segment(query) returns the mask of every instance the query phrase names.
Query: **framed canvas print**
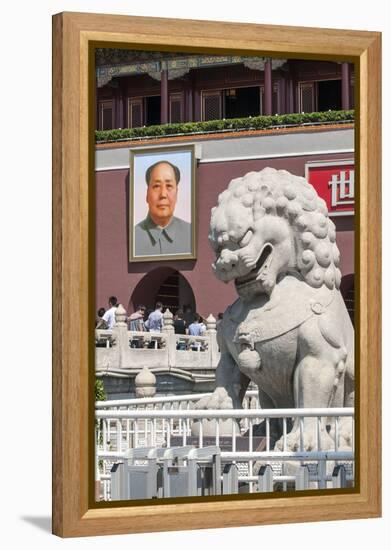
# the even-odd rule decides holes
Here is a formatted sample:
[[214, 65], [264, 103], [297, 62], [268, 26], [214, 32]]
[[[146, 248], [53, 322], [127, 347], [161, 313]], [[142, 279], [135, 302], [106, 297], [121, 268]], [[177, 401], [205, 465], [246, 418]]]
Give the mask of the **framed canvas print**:
[[141, 149], [130, 150], [130, 213], [129, 240], [130, 246], [129, 255], [130, 261], [142, 261], [178, 259], [195, 259], [195, 237], [196, 233], [195, 216], [195, 146], [174, 146], [168, 148], [154, 147], [146, 149]]
[[69, 13], [53, 17], [54, 360], [53, 365], [53, 529], [60, 537], [369, 517], [380, 515], [380, 33]]

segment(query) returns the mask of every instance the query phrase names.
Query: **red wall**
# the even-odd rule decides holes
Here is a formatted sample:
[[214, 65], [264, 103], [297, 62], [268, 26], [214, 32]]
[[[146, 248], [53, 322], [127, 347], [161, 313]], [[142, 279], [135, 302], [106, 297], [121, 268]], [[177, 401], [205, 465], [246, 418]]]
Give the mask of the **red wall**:
[[[157, 268], [170, 267], [180, 271], [194, 290], [197, 311], [204, 316], [222, 311], [237, 297], [232, 283], [225, 285], [214, 277], [210, 266], [215, 257], [208, 243], [208, 234], [211, 208], [216, 205], [218, 194], [226, 188], [230, 180], [253, 170], [258, 171], [267, 166], [283, 169], [304, 177], [304, 165], [309, 160], [325, 160], [324, 154], [318, 158], [314, 155], [305, 157], [212, 163], [200, 164], [197, 170], [197, 195], [198, 201], [197, 216], [198, 232], [197, 261], [168, 261], [133, 263], [128, 263], [128, 170], [104, 171], [96, 173], [96, 264], [96, 307], [106, 307], [108, 296], [115, 295], [126, 308], [136, 286], [145, 274]], [[337, 242], [341, 251], [342, 275], [354, 272], [354, 250], [353, 217], [333, 218], [337, 226]], [[342, 158], [347, 155], [333, 155], [333, 159]], [[151, 295], [159, 289], [150, 288]]]

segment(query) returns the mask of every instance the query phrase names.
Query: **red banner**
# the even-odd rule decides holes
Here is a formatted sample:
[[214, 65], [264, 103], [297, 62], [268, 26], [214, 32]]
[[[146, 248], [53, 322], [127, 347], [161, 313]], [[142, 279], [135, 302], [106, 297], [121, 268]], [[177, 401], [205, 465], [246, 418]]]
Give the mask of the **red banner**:
[[326, 202], [330, 215], [345, 215], [354, 213], [354, 194], [355, 189], [354, 178], [355, 173], [354, 168], [354, 162], [351, 158], [350, 160], [320, 161], [308, 162], [305, 167], [305, 177], [315, 188], [319, 196], [323, 198]]

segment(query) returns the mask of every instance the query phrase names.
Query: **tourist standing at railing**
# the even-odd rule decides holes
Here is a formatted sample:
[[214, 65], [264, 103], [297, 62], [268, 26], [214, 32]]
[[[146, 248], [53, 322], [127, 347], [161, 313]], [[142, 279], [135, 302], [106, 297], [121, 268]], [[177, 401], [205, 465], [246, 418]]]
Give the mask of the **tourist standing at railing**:
[[183, 317], [186, 323], [187, 327], [189, 327], [191, 323], [193, 323], [195, 319], [195, 317], [194, 313], [189, 305], [185, 305], [184, 308], [184, 315]]
[[152, 332], [161, 332], [163, 327], [163, 315], [162, 311], [163, 309], [163, 305], [161, 302], [157, 302], [155, 307], [155, 311], [152, 312], [149, 316], [146, 325], [149, 331]]
[[99, 308], [99, 309], [97, 312], [97, 320], [96, 318], [95, 328], [103, 330], [108, 328], [107, 322], [103, 319], [103, 315], [105, 314], [105, 309], [103, 308]]
[[[146, 307], [143, 305], [138, 305], [137, 310], [128, 317], [128, 326], [130, 331], [135, 332], [142, 332], [146, 331], [144, 322], [144, 318]], [[131, 341], [131, 348], [142, 348], [143, 344], [142, 340], [134, 336]]]
[[144, 317], [146, 309], [147, 308], [143, 305], [138, 305], [137, 310], [129, 316], [128, 320], [129, 326], [129, 331], [144, 332], [145, 330]]
[[195, 315], [195, 320], [189, 327], [189, 335], [194, 336], [203, 336], [206, 330], [206, 327], [201, 316], [197, 313]]
[[201, 316], [200, 315], [199, 320], [200, 324], [202, 325], [201, 330], [202, 335], [204, 335], [206, 331], [206, 324], [204, 318]]
[[[183, 318], [183, 311], [180, 309], [178, 309], [174, 318], [174, 328], [175, 334], [184, 335], [186, 335], [188, 331], [187, 330], [187, 326], [186, 322]], [[177, 350], [181, 350], [183, 351], [187, 349], [187, 344], [185, 340], [182, 340], [178, 339], [176, 347]]]
[[174, 318], [174, 328], [175, 334], [180, 334], [184, 335], [187, 334], [187, 326], [186, 322], [183, 317], [183, 311], [180, 309], [178, 309]]
[[116, 320], [115, 319], [115, 314], [118, 304], [117, 298], [115, 296], [111, 296], [108, 301], [109, 305], [109, 309], [105, 312], [102, 318], [107, 324], [107, 329], [112, 329], [115, 324]]

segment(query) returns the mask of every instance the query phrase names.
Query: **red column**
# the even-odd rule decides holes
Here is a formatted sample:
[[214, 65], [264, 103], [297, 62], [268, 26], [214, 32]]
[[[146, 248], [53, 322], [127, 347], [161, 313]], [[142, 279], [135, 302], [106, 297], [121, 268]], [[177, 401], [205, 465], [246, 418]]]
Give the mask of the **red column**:
[[96, 103], [95, 108], [96, 106], [95, 112], [95, 116], [96, 118], [95, 123], [95, 127], [97, 130], [101, 130], [100, 114], [99, 103], [98, 94], [98, 90], [96, 87]]
[[265, 60], [264, 73], [264, 82], [265, 104], [265, 115], [272, 115], [272, 68], [271, 59]]
[[168, 105], [168, 70], [162, 70], [161, 73], [161, 124], [165, 124], [168, 123], [168, 112], [169, 114]]
[[286, 109], [286, 79], [284, 74], [284, 77], [280, 79], [280, 93], [279, 104], [280, 102], [278, 114], [284, 114], [287, 112]]
[[128, 126], [128, 114], [127, 99], [126, 90], [124, 90], [123, 93], [122, 102], [123, 122], [123, 128], [127, 128]]
[[350, 110], [350, 68], [349, 63], [345, 62], [341, 65], [342, 87], [342, 110]]
[[292, 78], [290, 78], [289, 81], [288, 103], [288, 113], [293, 113], [295, 112], [294, 101], [294, 87]]
[[120, 79], [121, 97], [121, 114], [120, 127], [123, 128], [127, 128], [127, 88], [125, 79]]
[[190, 85], [187, 91], [187, 101], [186, 105], [187, 109], [185, 117], [186, 121], [192, 122], [194, 117], [193, 112], [193, 91]]
[[124, 123], [123, 102], [123, 94], [122, 89], [120, 86], [116, 91], [116, 107], [115, 111], [116, 117], [116, 128], [124, 128]]
[[201, 119], [201, 95], [199, 91], [200, 90], [194, 89], [194, 94], [193, 92], [194, 99], [194, 103], [193, 120], [197, 122], [202, 120]]

